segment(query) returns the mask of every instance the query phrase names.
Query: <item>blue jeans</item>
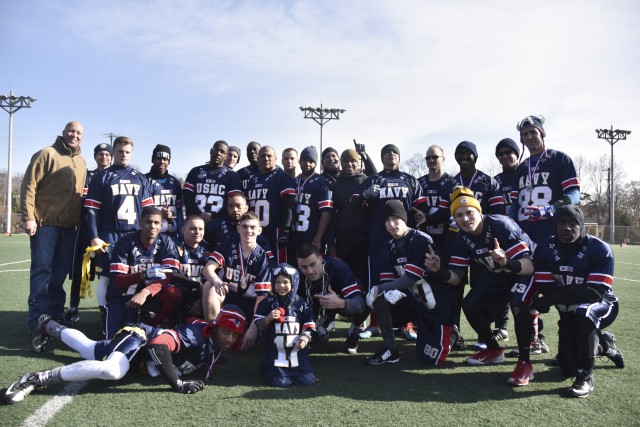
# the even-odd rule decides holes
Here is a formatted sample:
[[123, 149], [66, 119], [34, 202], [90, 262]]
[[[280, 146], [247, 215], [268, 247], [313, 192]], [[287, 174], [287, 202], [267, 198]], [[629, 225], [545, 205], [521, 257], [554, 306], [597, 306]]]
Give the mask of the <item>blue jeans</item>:
[[76, 232], [74, 228], [63, 228], [51, 226], [38, 227], [35, 235], [30, 238], [31, 257], [30, 280], [30, 292], [28, 300], [29, 310], [27, 320], [28, 327], [32, 334], [37, 334], [38, 318], [45, 313], [56, 319], [62, 317], [66, 299], [66, 294], [63, 285], [70, 271], [74, 250], [74, 244]]

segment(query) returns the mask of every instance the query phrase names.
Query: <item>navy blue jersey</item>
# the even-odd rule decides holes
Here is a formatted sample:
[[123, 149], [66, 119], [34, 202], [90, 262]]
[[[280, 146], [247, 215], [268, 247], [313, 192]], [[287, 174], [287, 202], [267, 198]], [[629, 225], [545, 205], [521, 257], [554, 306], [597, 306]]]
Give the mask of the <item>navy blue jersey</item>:
[[538, 245], [534, 255], [535, 279], [539, 289], [543, 294], [545, 287], [554, 286], [564, 286], [588, 284], [597, 290], [608, 299], [615, 299], [612, 288], [614, 273], [614, 257], [610, 247], [598, 238], [586, 234], [578, 250], [569, 250], [561, 246], [556, 236], [552, 236], [543, 243]]
[[296, 193], [295, 190], [295, 183], [294, 178], [277, 168], [265, 174], [259, 173], [250, 179], [245, 194], [249, 202], [250, 210], [256, 213], [260, 220], [260, 225], [263, 229], [263, 233], [265, 237], [269, 242], [273, 251], [276, 247], [276, 243], [278, 238], [278, 228], [281, 224], [283, 215], [283, 207], [287, 202], [285, 199], [289, 198], [293, 207]]
[[95, 169], [90, 171], [88, 169], [86, 178], [85, 185], [83, 189], [83, 196], [86, 200], [86, 197], [88, 193], [88, 189], [92, 178], [100, 172], [98, 169]]
[[[160, 234], [151, 245], [148, 249], [140, 240], [140, 231], [135, 231], [127, 234], [118, 240], [111, 254], [110, 273], [112, 277], [119, 274], [130, 274], [139, 272], [151, 267], [161, 267], [175, 270], [179, 270], [178, 254], [175, 244], [171, 238], [165, 235]], [[133, 285], [127, 288], [115, 288], [110, 282], [107, 292], [108, 296], [134, 295], [138, 285]]]
[[[211, 253], [209, 259], [215, 261], [220, 267], [222, 271], [222, 281], [227, 283], [230, 292], [233, 292], [246, 298], [254, 298], [257, 296], [268, 294], [271, 290], [271, 270], [268, 256], [265, 250], [258, 245], [253, 250], [250, 254], [242, 254], [240, 241], [230, 238], [218, 245], [215, 251]], [[242, 263], [240, 260], [242, 256]]]
[[337, 182], [338, 174], [332, 174], [327, 171], [323, 171], [321, 174], [322, 177], [325, 178], [330, 185], [335, 184], [333, 183]]
[[424, 267], [425, 255], [429, 253], [429, 246], [433, 242], [429, 235], [414, 229], [409, 229], [407, 235], [399, 242], [392, 238], [385, 244], [380, 253], [380, 284], [388, 283], [406, 275], [416, 283], [407, 290], [412, 294], [407, 296], [416, 299], [420, 302], [419, 307], [442, 324], [453, 324], [453, 309], [455, 305], [455, 296], [453, 286], [439, 281]]
[[200, 212], [211, 214], [212, 218], [226, 216], [226, 202], [229, 195], [242, 194], [242, 186], [238, 174], [234, 171], [226, 166], [216, 169], [211, 169], [206, 164], [193, 168], [188, 174], [183, 186], [183, 191], [191, 193]]
[[515, 187], [516, 179], [516, 173], [515, 169], [511, 169], [513, 170], [504, 171], [496, 175], [494, 178], [498, 184], [501, 192], [503, 196], [505, 208], [504, 213], [506, 215], [508, 215], [510, 206], [512, 203], [512, 192]]
[[96, 223], [98, 234], [102, 237], [105, 233], [116, 232], [125, 232], [135, 230], [140, 228], [139, 220], [143, 207], [153, 206], [153, 187], [151, 182], [140, 172], [130, 167], [124, 167], [113, 165], [92, 178], [84, 205], [86, 208], [96, 210]]
[[207, 245], [201, 243], [195, 248], [191, 248], [183, 241], [176, 242], [176, 248], [178, 256], [179, 266], [179, 273], [195, 281], [200, 281], [204, 267], [208, 261], [211, 252], [207, 246]]
[[450, 220], [450, 196], [454, 188], [457, 184], [451, 175], [444, 173], [442, 177], [436, 181], [430, 181], [428, 173], [417, 180], [421, 186], [426, 202], [428, 216], [443, 219], [437, 224], [425, 226], [427, 233], [432, 237], [443, 235], [449, 226]]
[[239, 177], [241, 181], [242, 189], [244, 191], [246, 191], [249, 182], [252, 178], [260, 173], [259, 166], [253, 166], [249, 165], [244, 167], [237, 171]]
[[475, 198], [479, 201], [484, 214], [505, 214], [504, 203], [504, 199], [497, 181], [482, 171], [477, 170], [472, 178], [462, 178], [459, 172], [454, 178], [456, 185], [460, 185], [472, 190]]
[[[214, 250], [220, 243], [230, 238], [232, 238], [239, 242], [240, 235], [237, 229], [237, 224], [229, 219], [216, 218], [208, 222], [205, 227], [204, 240], [209, 247]], [[274, 261], [269, 242], [266, 239], [261, 233], [257, 238], [257, 243], [266, 251], [270, 261]]]
[[280, 298], [275, 295], [270, 295], [258, 304], [254, 318], [255, 320], [264, 319], [269, 313], [281, 306], [285, 309], [285, 317], [282, 323], [275, 321], [271, 323], [265, 333], [266, 343], [266, 374], [268, 378], [296, 376], [300, 376], [312, 373], [311, 367], [307, 356], [309, 349], [309, 345], [300, 350], [295, 346], [302, 332], [315, 330], [315, 324], [313, 320], [311, 309], [301, 297], [294, 296], [293, 301], [289, 307], [280, 304]]
[[344, 299], [349, 299], [362, 298], [363, 294], [362, 287], [350, 268], [345, 262], [337, 258], [323, 257], [324, 265], [324, 273], [322, 278], [313, 282], [309, 281], [302, 275], [302, 285], [299, 294], [303, 296], [307, 302], [312, 308], [314, 319], [318, 317], [321, 309], [319, 301], [313, 297], [316, 294], [327, 294], [329, 287], [339, 296]]
[[539, 155], [533, 156], [522, 162], [517, 168], [515, 185], [512, 194], [513, 203], [517, 208], [517, 222], [525, 232], [530, 235], [532, 239], [538, 243], [544, 242], [548, 237], [555, 234], [555, 221], [545, 220], [531, 221], [524, 208], [528, 206], [547, 206], [561, 199], [567, 191], [580, 189], [578, 176], [573, 162], [569, 156], [556, 150], [548, 149]]
[[300, 176], [296, 177], [296, 207], [292, 230], [293, 230], [292, 238], [294, 246], [296, 249], [307, 243], [311, 243], [317, 233], [321, 215], [325, 212], [331, 213], [333, 209], [332, 192], [328, 181], [323, 177], [315, 173], [305, 179]]
[[180, 371], [183, 376], [189, 374], [206, 364], [212, 364], [219, 356], [222, 351], [214, 349], [212, 339], [209, 337], [211, 325], [202, 320], [197, 320], [191, 323], [178, 326], [172, 329], [165, 330], [161, 333], [168, 333], [177, 341], [179, 350], [175, 353], [172, 353], [172, 362]]
[[489, 287], [489, 290], [499, 290], [510, 289], [516, 279], [516, 275], [494, 263], [490, 253], [494, 248], [494, 238], [498, 240], [499, 245], [505, 252], [509, 259], [519, 259], [523, 257], [531, 257], [536, 246], [526, 233], [509, 217], [502, 215], [484, 215], [483, 229], [481, 234], [478, 238], [460, 229], [455, 238], [449, 263], [449, 268], [466, 271], [472, 261], [482, 266], [480, 277], [477, 282]]
[[182, 214], [183, 206], [182, 187], [178, 179], [173, 176], [168, 174], [161, 178], [153, 177], [152, 171], [146, 174], [147, 178], [158, 184], [154, 188], [154, 192], [153, 197], [155, 206], [161, 209], [166, 206], [173, 212], [173, 218], [167, 219], [163, 217], [162, 224], [161, 233], [165, 233], [175, 238], [178, 234], [178, 222], [177, 218]]

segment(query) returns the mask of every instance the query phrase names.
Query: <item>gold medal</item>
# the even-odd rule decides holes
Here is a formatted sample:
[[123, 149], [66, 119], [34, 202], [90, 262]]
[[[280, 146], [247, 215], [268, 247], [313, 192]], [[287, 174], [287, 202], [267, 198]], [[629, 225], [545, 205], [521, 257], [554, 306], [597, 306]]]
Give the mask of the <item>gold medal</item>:
[[241, 289], [245, 290], [247, 287], [247, 282], [243, 280], [240, 284]]

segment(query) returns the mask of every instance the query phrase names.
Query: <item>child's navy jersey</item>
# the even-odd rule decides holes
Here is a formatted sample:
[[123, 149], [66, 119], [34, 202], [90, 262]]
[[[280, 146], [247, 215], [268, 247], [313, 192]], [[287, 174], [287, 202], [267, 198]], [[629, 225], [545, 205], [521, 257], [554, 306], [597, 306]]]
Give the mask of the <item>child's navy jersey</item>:
[[212, 218], [226, 216], [226, 210], [225, 210], [227, 199], [230, 195], [242, 194], [242, 186], [237, 173], [231, 169], [225, 166], [214, 170], [209, 168], [208, 165], [203, 165], [193, 168], [188, 174], [183, 186], [183, 191], [192, 193], [196, 204], [200, 212], [211, 214]]
[[502, 290], [513, 285], [515, 277], [513, 273], [495, 263], [490, 253], [495, 247], [494, 238], [498, 240], [499, 246], [505, 251], [507, 258], [516, 260], [525, 257], [531, 257], [536, 246], [534, 242], [520, 228], [511, 218], [503, 215], [484, 215], [483, 229], [480, 237], [476, 237], [460, 229], [455, 238], [449, 263], [449, 268], [466, 271], [472, 261], [479, 264], [483, 267], [481, 274], [483, 279], [477, 281], [485, 286], [489, 286], [494, 290]]
[[570, 157], [564, 153], [549, 149], [538, 155], [528, 158], [519, 165], [516, 171], [515, 184], [512, 193], [512, 201], [517, 207], [517, 221], [521, 228], [537, 243], [542, 243], [549, 237], [555, 234], [555, 221], [547, 219], [541, 220], [532, 220], [524, 208], [528, 206], [547, 206], [563, 198], [565, 193], [572, 190], [580, 189], [579, 181], [574, 164]]
[[433, 245], [433, 241], [426, 233], [413, 229], [409, 229], [407, 235], [399, 241], [391, 238], [384, 246], [380, 254], [380, 284], [384, 285], [405, 275], [417, 283], [408, 289], [412, 297], [420, 301], [420, 307], [438, 322], [444, 324], [453, 324], [453, 310], [455, 303], [454, 287], [438, 280], [424, 267], [425, 255], [429, 253], [429, 245]]
[[321, 215], [324, 212], [333, 212], [332, 192], [328, 181], [320, 175], [314, 173], [305, 179], [300, 176], [296, 177], [296, 208], [292, 227], [293, 233], [292, 239], [295, 248], [299, 248], [306, 243], [311, 243], [317, 233]]
[[484, 214], [505, 214], [504, 203], [504, 199], [497, 181], [482, 171], [476, 170], [476, 173], [470, 179], [464, 178], [458, 173], [454, 178], [456, 185], [460, 185], [472, 190], [475, 198], [479, 201]]
[[91, 181], [86, 199], [84, 204], [85, 208], [96, 210], [96, 222], [97, 230], [101, 236], [111, 232], [125, 232], [140, 229], [139, 219], [143, 208], [154, 205], [152, 183], [140, 172], [130, 167], [124, 167], [113, 165], [95, 176]]
[[241, 250], [241, 246], [240, 241], [230, 238], [218, 245], [215, 251], [210, 254], [209, 259], [214, 261], [220, 266], [222, 273], [222, 281], [227, 283], [230, 292], [233, 292], [246, 298], [254, 298], [261, 295], [265, 295], [271, 292], [271, 272], [269, 259], [265, 250], [257, 244], [250, 254], [244, 254]]
[[[313, 373], [307, 356], [309, 345], [301, 350], [297, 349], [296, 344], [302, 332], [315, 330], [315, 324], [313, 320], [311, 309], [302, 298], [295, 295], [290, 307], [285, 307], [285, 322], [272, 321], [265, 333], [266, 343], [266, 374], [268, 378], [281, 377], [300, 376]], [[276, 295], [270, 295], [258, 305], [254, 319], [263, 319], [272, 311], [280, 306], [280, 298]]]
[[160, 178], [151, 176], [154, 175], [150, 172], [146, 174], [148, 179], [156, 183], [153, 194], [154, 205], [160, 209], [166, 206], [173, 212], [173, 218], [167, 219], [163, 217], [162, 224], [161, 233], [166, 233], [173, 237], [178, 236], [178, 223], [177, 218], [179, 213], [182, 214], [183, 201], [182, 194], [182, 187], [179, 181], [173, 176], [168, 174], [164, 177]]
[[[127, 234], [118, 240], [111, 254], [110, 273], [112, 277], [118, 274], [129, 274], [141, 272], [151, 267], [159, 267], [178, 270], [180, 265], [178, 259], [177, 249], [172, 239], [166, 235], [160, 234], [158, 236], [148, 249], [140, 240], [140, 231], [135, 231]], [[127, 288], [116, 289], [110, 282], [108, 289], [108, 296], [134, 295], [138, 285], [133, 285]]]

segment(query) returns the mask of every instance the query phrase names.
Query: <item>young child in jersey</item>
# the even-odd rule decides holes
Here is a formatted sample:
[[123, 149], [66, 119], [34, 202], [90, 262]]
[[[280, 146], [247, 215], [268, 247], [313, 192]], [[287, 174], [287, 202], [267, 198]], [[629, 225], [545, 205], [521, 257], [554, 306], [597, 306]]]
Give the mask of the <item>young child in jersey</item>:
[[316, 381], [307, 356], [309, 349], [308, 344], [315, 327], [311, 309], [305, 301], [297, 295], [297, 291], [300, 279], [297, 270], [291, 266], [283, 263], [278, 265], [273, 271], [273, 293], [260, 302], [255, 314], [255, 322], [257, 329], [266, 339], [266, 376], [271, 385], [278, 387], [286, 387], [293, 384], [300, 385], [311, 385]]

